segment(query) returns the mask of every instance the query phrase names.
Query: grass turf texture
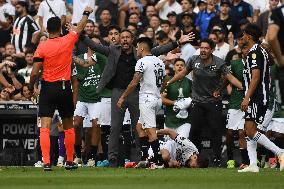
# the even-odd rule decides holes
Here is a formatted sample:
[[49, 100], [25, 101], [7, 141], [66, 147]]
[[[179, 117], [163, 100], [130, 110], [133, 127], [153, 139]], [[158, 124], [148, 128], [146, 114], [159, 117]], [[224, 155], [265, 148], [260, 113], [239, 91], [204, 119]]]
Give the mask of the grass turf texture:
[[183, 188], [190, 189], [212, 188], [217, 189], [243, 189], [247, 188], [266, 189], [284, 189], [284, 172], [280, 172], [276, 170], [268, 169], [261, 169], [259, 173], [237, 173], [237, 169], [220, 169], [216, 168], [204, 169], [165, 169], [159, 170], [131, 169], [117, 168], [119, 169], [103, 168], [80, 168], [74, 171], [67, 171], [62, 168], [53, 168], [53, 172], [43, 172], [42, 168], [20, 167], [2, 167], [0, 173], [0, 188], [15, 189], [53, 188], [60, 189], [73, 189], [96, 188], [107, 189], [111, 188], [118, 189], [138, 189], [143, 188], [168, 189], [166, 188], [177, 189]]

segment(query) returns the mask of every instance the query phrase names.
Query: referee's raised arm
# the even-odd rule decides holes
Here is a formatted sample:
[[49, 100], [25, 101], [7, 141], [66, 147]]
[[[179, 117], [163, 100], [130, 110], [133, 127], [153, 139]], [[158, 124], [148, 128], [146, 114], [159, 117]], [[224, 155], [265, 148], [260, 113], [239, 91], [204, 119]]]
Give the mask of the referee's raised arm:
[[[75, 27], [73, 31], [74, 31], [79, 34], [82, 32], [85, 27], [86, 26], [89, 15], [93, 12], [93, 9], [92, 8], [87, 6], [84, 10], [83, 15], [80, 21], [77, 26], [78, 27]], [[72, 31], [72, 28], [71, 29]]]

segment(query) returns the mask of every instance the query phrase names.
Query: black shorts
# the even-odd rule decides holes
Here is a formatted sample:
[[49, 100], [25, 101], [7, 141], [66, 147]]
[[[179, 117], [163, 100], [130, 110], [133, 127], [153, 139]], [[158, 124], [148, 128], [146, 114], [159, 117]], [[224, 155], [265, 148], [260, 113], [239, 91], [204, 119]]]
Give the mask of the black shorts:
[[258, 104], [253, 102], [250, 102], [247, 111], [245, 113], [245, 120], [248, 121], [253, 121], [257, 124], [263, 124], [261, 123], [265, 120], [264, 119], [267, 109], [267, 105]]
[[52, 118], [56, 109], [57, 109], [61, 118], [67, 118], [72, 117], [74, 112], [73, 95], [70, 81], [62, 81], [50, 82], [42, 81], [41, 84], [41, 89], [39, 99], [39, 109], [38, 116], [41, 117], [50, 117]]

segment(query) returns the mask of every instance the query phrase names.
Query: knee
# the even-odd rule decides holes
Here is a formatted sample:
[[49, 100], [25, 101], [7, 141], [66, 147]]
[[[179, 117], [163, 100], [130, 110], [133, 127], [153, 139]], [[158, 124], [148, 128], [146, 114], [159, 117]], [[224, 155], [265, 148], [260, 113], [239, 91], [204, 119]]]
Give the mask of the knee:
[[141, 123], [137, 123], [136, 127], [136, 131], [137, 131], [139, 137], [145, 137], [146, 135], [145, 131], [142, 127], [142, 124]]
[[160, 152], [163, 160], [167, 162], [169, 162], [171, 158], [170, 159], [170, 154], [168, 150], [164, 149], [161, 149]]
[[256, 132], [256, 130], [252, 129], [246, 129], [245, 134], [245, 135], [251, 139], [253, 138]]
[[98, 124], [97, 120], [99, 119], [92, 119], [92, 126], [94, 127], [98, 127]]
[[149, 129], [147, 132], [148, 137], [150, 142], [155, 141], [157, 138], [156, 130], [152, 129]]
[[74, 123], [73, 121], [74, 125], [74, 128], [80, 128], [82, 125], [82, 123], [80, 119], [76, 118], [74, 118]]
[[227, 131], [227, 138], [229, 136], [230, 138], [233, 134], [233, 130], [229, 129]]
[[239, 139], [245, 139], [245, 137], [246, 135], [244, 130], [239, 130]]

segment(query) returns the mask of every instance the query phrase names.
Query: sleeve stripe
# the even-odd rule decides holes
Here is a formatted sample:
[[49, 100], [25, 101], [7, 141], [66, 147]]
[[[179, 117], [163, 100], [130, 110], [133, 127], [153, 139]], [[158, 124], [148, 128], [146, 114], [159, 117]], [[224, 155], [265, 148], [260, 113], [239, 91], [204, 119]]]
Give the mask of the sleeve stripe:
[[44, 58], [42, 58], [34, 57], [33, 60], [34, 64], [36, 62], [43, 62], [44, 60]]

